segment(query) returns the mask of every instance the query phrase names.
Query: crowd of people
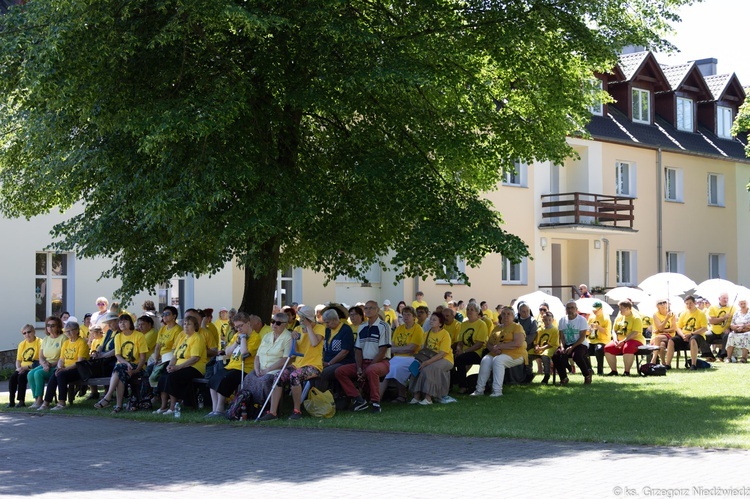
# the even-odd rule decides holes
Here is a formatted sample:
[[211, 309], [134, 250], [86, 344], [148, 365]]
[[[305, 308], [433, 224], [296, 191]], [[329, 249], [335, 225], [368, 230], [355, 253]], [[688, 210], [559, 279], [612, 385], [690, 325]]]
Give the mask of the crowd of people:
[[[212, 309], [187, 309], [180, 321], [178, 309], [168, 305], [158, 314], [152, 302], [145, 302], [139, 318], [101, 296], [96, 302], [98, 310], [85, 316], [82, 324], [68, 314], [46, 318], [44, 338], [38, 338], [33, 325], [22, 326], [15, 370], [9, 382], [10, 407], [25, 407], [28, 387], [34, 400], [29, 409], [64, 411], [70, 386], [77, 386], [78, 395], [97, 400], [93, 407], [119, 413], [126, 407], [126, 390], [130, 387], [133, 410], [155, 404], [154, 414], [173, 415], [181, 402], [193, 399], [195, 378], [207, 378], [211, 409], [207, 418], [228, 416], [227, 401], [240, 392], [249, 407], [264, 411], [256, 416], [261, 422], [278, 419], [284, 390], [291, 392], [291, 420], [303, 418], [302, 403], [309, 387], [333, 391], [338, 407], [380, 413], [387, 392], [394, 403], [422, 405], [457, 402], [450, 393], [502, 397], [507, 375], [517, 382], [530, 382], [535, 374], [542, 374], [541, 383], [548, 385], [553, 368], [561, 386], [567, 385], [576, 365], [585, 385], [593, 383], [593, 376], [629, 376], [638, 350], [649, 344], [653, 362], [670, 368], [675, 352], [684, 351], [690, 358], [690, 369], [697, 369], [699, 353], [706, 361], [746, 362], [750, 345], [750, 310], [743, 296], [730, 305], [728, 293], [721, 294], [715, 306], [691, 295], [684, 297], [685, 311], [676, 316], [667, 300], [660, 300], [652, 317], [641, 314], [629, 299], [618, 303], [617, 315], [605, 315], [602, 301], [594, 301], [590, 314], [580, 313], [576, 301], [566, 302], [564, 315], [556, 318], [544, 302], [534, 311], [524, 302], [490, 308], [486, 301], [454, 301], [447, 291], [444, 303], [431, 309], [419, 291], [411, 304], [369, 301], [349, 307], [339, 304], [275, 307], [268, 325], [259, 316], [222, 308], [214, 321]], [[108, 390], [102, 395], [88, 380], [109, 377]]]

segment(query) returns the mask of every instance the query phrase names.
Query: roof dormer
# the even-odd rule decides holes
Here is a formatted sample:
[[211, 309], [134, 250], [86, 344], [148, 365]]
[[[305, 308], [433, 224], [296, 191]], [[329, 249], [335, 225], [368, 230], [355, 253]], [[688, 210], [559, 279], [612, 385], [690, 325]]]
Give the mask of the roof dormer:
[[679, 130], [689, 132], [695, 132], [696, 126], [697, 103], [711, 98], [712, 94], [696, 62], [672, 66], [662, 65], [661, 68], [670, 85], [670, 90], [665, 92], [658, 92], [656, 96], [656, 113]]
[[654, 117], [654, 97], [657, 92], [665, 92], [671, 90], [670, 84], [654, 56], [651, 52], [638, 52], [621, 55], [618, 65], [624, 77], [623, 81], [611, 82], [609, 86], [611, 95], [616, 99], [615, 107], [628, 116], [630, 120], [636, 123], [649, 124], [653, 123]]
[[698, 112], [699, 124], [711, 131], [720, 138], [732, 140], [731, 127], [741, 105], [744, 101], [746, 94], [736, 75], [734, 73], [721, 75], [709, 75], [704, 77], [712, 97], [706, 101], [699, 103]]

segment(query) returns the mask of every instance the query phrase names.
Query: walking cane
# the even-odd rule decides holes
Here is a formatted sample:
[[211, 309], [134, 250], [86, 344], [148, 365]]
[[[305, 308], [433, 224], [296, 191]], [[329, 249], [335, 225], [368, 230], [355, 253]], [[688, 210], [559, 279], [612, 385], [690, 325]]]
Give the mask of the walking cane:
[[257, 422], [263, 414], [263, 412], [271, 398], [280, 378], [287, 366], [291, 356], [288, 356], [285, 361], [281, 369], [276, 377], [269, 393], [255, 420]]

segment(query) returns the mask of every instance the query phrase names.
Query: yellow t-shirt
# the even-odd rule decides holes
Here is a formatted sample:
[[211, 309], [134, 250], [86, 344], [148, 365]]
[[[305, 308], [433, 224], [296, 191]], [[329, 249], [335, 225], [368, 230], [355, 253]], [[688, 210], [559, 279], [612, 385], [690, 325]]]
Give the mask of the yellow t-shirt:
[[228, 320], [217, 319], [213, 323], [218, 330], [219, 331], [220, 339], [228, 343], [228, 334], [231, 328]]
[[89, 349], [85, 340], [79, 337], [73, 343], [68, 339], [66, 339], [62, 346], [61, 354], [63, 361], [63, 367], [69, 367], [74, 365], [81, 359], [89, 359]]
[[[661, 322], [662, 326], [662, 330], [658, 330], [654, 329], [651, 336], [659, 334], [667, 334], [671, 335], [675, 333], [666, 333], [662, 331], [665, 329], [670, 329], [673, 325], [673, 319], [667, 320], [667, 315], [662, 315], [657, 311], [654, 315], [655, 319], [656, 318]], [[656, 324], [655, 321], [651, 323], [653, 323], [655, 328]]]
[[101, 337], [99, 338], [95, 338], [91, 339], [91, 342], [89, 346], [90, 350], [90, 353], [96, 352], [103, 342], [105, 338]]
[[464, 348], [471, 347], [476, 343], [480, 342], [484, 345], [477, 350], [476, 353], [481, 356], [483, 348], [485, 347], [488, 337], [488, 331], [486, 322], [478, 318], [477, 320], [472, 322], [466, 321], [461, 324], [461, 328], [457, 340], [457, 342], [462, 344]]
[[444, 328], [449, 334], [451, 338], [452, 343], [456, 343], [459, 338], [461, 330], [461, 325], [462, 323], [454, 319], [453, 324], [444, 324]]
[[42, 339], [42, 344], [41, 351], [48, 363], [52, 365], [55, 365], [59, 359], [61, 354], [63, 343], [68, 340], [64, 335], [60, 335], [56, 338], [53, 338], [49, 335]]
[[[512, 342], [514, 339], [515, 334], [519, 333], [525, 338], [525, 332], [522, 326], [517, 323], [513, 323], [502, 328], [498, 326], [489, 334], [486, 346], [489, 350], [493, 346], [501, 343]], [[511, 358], [516, 359], [520, 357], [524, 357], [524, 363], [528, 365], [528, 354], [525, 339], [518, 348], [507, 350], [503, 350], [503, 354], [509, 355]]]
[[[693, 332], [707, 327], [707, 318], [705, 313], [699, 309], [696, 309], [693, 313], [686, 309], [680, 316], [677, 326], [679, 330], [681, 330], [683, 334], [694, 334]], [[699, 335], [705, 337], [705, 331]]]
[[[250, 355], [244, 359], [244, 372], [247, 373], [254, 369], [254, 360], [258, 350], [262, 338], [254, 331], [251, 332], [246, 341], [247, 349]], [[232, 352], [230, 359], [225, 368], [228, 370], [239, 370], [243, 367], [241, 349], [239, 343]]]
[[180, 365], [193, 357], [198, 357], [200, 360], [191, 366], [198, 370], [201, 374], [205, 374], [207, 359], [207, 355], [205, 341], [202, 334], [195, 333], [191, 335], [182, 334], [179, 342], [175, 350], [176, 365]]
[[301, 325], [294, 329], [301, 337], [296, 341], [295, 350], [304, 355], [301, 357], [296, 357], [293, 364], [297, 369], [306, 366], [312, 366], [322, 371], [322, 360], [326, 325], [316, 323], [313, 327], [313, 333], [321, 337], [319, 343], [312, 348], [309, 336]]
[[494, 324], [498, 322], [498, 316], [496, 312], [491, 309], [487, 308], [489, 309], [482, 311], [483, 315], [491, 320], [493, 324], [493, 328], [494, 328]]
[[549, 348], [541, 355], [552, 357], [560, 344], [560, 336], [558, 328], [553, 325], [548, 328], [545, 328], [538, 332], [537, 336], [534, 341], [534, 345], [540, 345], [549, 344]]
[[156, 343], [160, 345], [160, 356], [163, 356], [167, 353], [173, 352], [175, 345], [175, 341], [179, 335], [183, 330], [181, 326], [175, 324], [172, 328], [168, 329], [166, 325], [161, 327], [158, 333]]
[[480, 318], [485, 324], [488, 332], [493, 331], [496, 326], [495, 325], [489, 317], [485, 316], [484, 316]]
[[[203, 337], [207, 349], [218, 349], [219, 343], [218, 330], [209, 328], [200, 328], [199, 332]], [[210, 325], [213, 326], [213, 324]]]
[[391, 346], [402, 347], [412, 343], [416, 345], [416, 347], [414, 351], [410, 353], [404, 353], [394, 354], [394, 356], [400, 356], [405, 357], [412, 356], [422, 348], [424, 341], [424, 332], [421, 326], [415, 322], [411, 328], [407, 328], [405, 324], [400, 325], [393, 333], [391, 339]]
[[386, 322], [388, 322], [389, 325], [395, 323], [397, 316], [395, 310], [391, 309], [387, 310], [383, 310]]
[[416, 309], [420, 306], [424, 306], [429, 308], [427, 302], [425, 301], [420, 301], [414, 300], [411, 305], [414, 309], [416, 312]]
[[640, 317], [633, 314], [629, 316], [618, 315], [613, 327], [618, 337], [618, 341], [622, 341], [635, 330], [638, 333], [630, 339], [646, 344], [645, 343], [645, 339], [643, 335], [643, 328], [642, 321]]
[[146, 341], [148, 349], [147, 358], [151, 356], [154, 352], [158, 336], [158, 330], [152, 327], [148, 332], [144, 334]]
[[140, 355], [145, 353], [148, 358], [148, 346], [145, 335], [139, 331], [133, 331], [129, 336], [122, 333], [118, 334], [115, 338], [115, 354], [120, 356], [129, 362], [137, 365], [140, 361]]
[[89, 327], [84, 325], [85, 324], [80, 324], [79, 327], [79, 336], [87, 340], [88, 339], [89, 331]]
[[449, 361], [451, 364], [455, 363], [451, 346], [452, 345], [450, 335], [445, 329], [443, 329], [436, 333], [431, 331], [426, 332], [425, 342], [425, 346], [430, 349], [437, 352], [445, 352], [445, 359]]
[[[612, 325], [610, 319], [602, 314], [601, 316], [597, 316], [597, 314], [591, 313], [587, 321], [589, 326], [588, 340], [590, 344], [608, 344], [611, 340], [611, 331]], [[596, 325], [601, 326], [605, 331], [592, 330], [591, 328]]]
[[716, 318], [725, 318], [724, 323], [714, 324], [710, 325], [711, 332], [716, 335], [721, 335], [731, 321], [735, 311], [733, 307], [728, 306], [720, 307], [714, 305], [709, 308], [709, 310], [706, 316]]
[[34, 341], [30, 342], [24, 339], [18, 346], [16, 360], [20, 362], [22, 367], [30, 367], [34, 361], [39, 361], [39, 355], [42, 345], [42, 341], [39, 337], [35, 337]]

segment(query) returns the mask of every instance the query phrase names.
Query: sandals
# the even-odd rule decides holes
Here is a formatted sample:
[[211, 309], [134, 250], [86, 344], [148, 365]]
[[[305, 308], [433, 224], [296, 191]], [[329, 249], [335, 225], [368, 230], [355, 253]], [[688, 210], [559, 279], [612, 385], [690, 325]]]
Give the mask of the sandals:
[[105, 408], [109, 406], [111, 402], [109, 399], [103, 398], [97, 402], [94, 406], [97, 409], [101, 409]]
[[120, 413], [123, 409], [123, 407], [121, 406], [114, 406], [112, 411], [111, 412], [112, 415]]

